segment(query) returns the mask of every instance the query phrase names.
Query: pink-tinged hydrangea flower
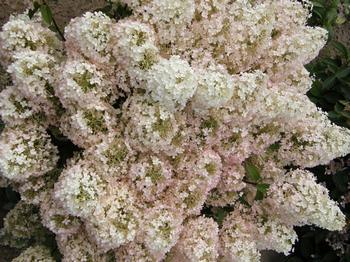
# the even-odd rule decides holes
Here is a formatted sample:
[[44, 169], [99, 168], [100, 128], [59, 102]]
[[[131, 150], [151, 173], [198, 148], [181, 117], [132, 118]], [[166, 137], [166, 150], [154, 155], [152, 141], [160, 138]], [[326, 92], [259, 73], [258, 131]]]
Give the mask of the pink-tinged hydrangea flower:
[[257, 242], [258, 249], [263, 250], [274, 250], [278, 252], [283, 253], [287, 256], [292, 251], [293, 245], [297, 239], [297, 235], [293, 228], [293, 226], [284, 224], [277, 220], [270, 220], [264, 221], [262, 218], [257, 225], [256, 244]]
[[[286, 255], [289, 254], [297, 238], [296, 232], [294, 231], [292, 226], [285, 224], [274, 217], [274, 215], [269, 216], [259, 205], [254, 205], [249, 209], [245, 206], [237, 205], [230, 215], [225, 218], [221, 232], [221, 253], [227, 258], [237, 259], [236, 256], [239, 258], [238, 261], [250, 261], [249, 256], [252, 261], [257, 261], [259, 255], [258, 250], [274, 250], [285, 253]], [[246, 243], [251, 249], [242, 250], [242, 243]]]
[[46, 200], [49, 195], [51, 195], [54, 185], [57, 181], [60, 174], [62, 170], [57, 168], [56, 168], [43, 175], [38, 177], [37, 176], [29, 177], [25, 183], [20, 183], [16, 189], [20, 194], [23, 201], [30, 204], [37, 205], [41, 204], [42, 202]]
[[9, 66], [7, 71], [12, 75], [14, 83], [24, 97], [40, 108], [48, 114], [55, 115], [60, 113], [61, 107], [60, 103], [55, 94], [54, 83], [56, 79], [57, 61], [53, 56], [41, 51], [35, 51], [28, 50], [20, 52], [16, 52], [14, 56], [14, 62]]
[[24, 182], [34, 175], [35, 177], [43, 175], [54, 168], [58, 159], [57, 152], [58, 154], [57, 148], [52, 144], [49, 136], [44, 128], [34, 123], [27, 122], [27, 123], [11, 127], [6, 127], [1, 134], [0, 147], [0, 168], [2, 175], [11, 180], [18, 182]]
[[93, 161], [97, 163], [105, 179], [113, 181], [115, 178], [120, 179], [127, 176], [130, 165], [135, 161], [135, 157], [136, 152], [131, 148], [127, 140], [123, 139], [119, 134], [114, 134], [113, 134], [104, 138], [102, 142], [88, 148], [84, 153], [84, 157], [89, 161]]
[[157, 153], [161, 152], [167, 155], [173, 156], [184, 151], [181, 147], [181, 132], [178, 127], [184, 122], [183, 118], [180, 114], [176, 115], [171, 114], [162, 106], [157, 103], [153, 103], [149, 101], [141, 96], [136, 95], [129, 98], [124, 104], [122, 120], [126, 123], [125, 131], [125, 135], [132, 147], [139, 151], [144, 152], [149, 150]]
[[193, 261], [191, 262], [200, 261], [216, 261], [219, 255], [218, 253], [219, 237], [218, 235], [219, 231], [217, 223], [212, 219], [203, 217], [199, 217], [190, 220], [185, 224], [180, 237], [174, 249], [178, 252], [183, 254], [187, 261]]
[[141, 215], [140, 211], [137, 206], [138, 204], [134, 190], [126, 183], [122, 182], [115, 183], [110, 183], [109, 188], [105, 189], [107, 195], [101, 196], [97, 201], [96, 209], [87, 218], [85, 224], [86, 231], [92, 241], [104, 252], [114, 249], [122, 245], [133, 241], [139, 230]]
[[65, 108], [72, 108], [83, 107], [87, 104], [93, 104], [97, 101], [100, 100], [113, 103], [117, 95], [116, 92], [115, 82], [112, 75], [98, 69], [95, 65], [85, 61], [73, 60], [68, 62], [63, 66], [63, 71], [56, 89], [57, 95]]
[[58, 235], [69, 235], [73, 234], [77, 232], [81, 226], [81, 222], [79, 218], [71, 215], [53, 198], [53, 195], [47, 195], [41, 203], [40, 208], [40, 212], [42, 224], [46, 227], [51, 231]]
[[341, 230], [345, 225], [345, 218], [335, 201], [331, 200], [328, 194], [328, 190], [323, 186], [316, 183], [316, 179], [313, 174], [304, 170], [298, 169], [289, 172], [274, 183], [269, 190], [269, 196], [266, 200], [267, 204], [276, 215], [284, 222], [293, 225], [303, 225], [314, 224], [320, 227], [330, 230]]
[[111, 261], [109, 255], [104, 253], [100, 252], [98, 248], [95, 244], [90, 242], [85, 231], [82, 229], [76, 233], [71, 235], [58, 235], [56, 238], [60, 253], [62, 254], [62, 262], [87, 261], [97, 261], [106, 262]]
[[60, 129], [61, 129], [63, 133], [77, 145], [83, 148], [88, 148], [102, 141], [104, 137], [111, 133], [115, 130], [117, 123], [117, 115], [115, 109], [110, 105], [101, 101], [100, 103], [96, 104], [87, 104], [85, 108], [80, 108], [76, 111], [68, 112], [62, 117]]
[[46, 27], [42, 25], [42, 19], [39, 15], [35, 15], [31, 20], [26, 12], [22, 14], [11, 15], [9, 21], [3, 25], [2, 30], [0, 33], [0, 57], [5, 58], [0, 62], [6, 64], [12, 61], [16, 52], [29, 50], [36, 51], [41, 51], [56, 55], [62, 49], [62, 44], [55, 35], [56, 34]]
[[6, 235], [10, 235], [12, 239], [10, 243], [15, 241], [14, 245], [21, 248], [27, 241], [36, 237], [43, 233], [43, 228], [40, 221], [40, 217], [35, 206], [27, 204], [23, 201], [19, 201], [12, 210], [9, 211], [4, 219], [4, 225], [2, 231], [2, 238], [3, 236], [6, 244]]
[[116, 250], [115, 253], [115, 257], [117, 261], [139, 262], [154, 262], [161, 261], [160, 259], [156, 259], [150, 252], [147, 248], [146, 245], [141, 242], [134, 241], [124, 245]]
[[98, 206], [99, 197], [106, 194], [107, 183], [103, 178], [98, 166], [94, 162], [81, 159], [70, 163], [62, 173], [58, 181], [55, 185], [53, 194], [55, 199], [66, 209], [69, 214], [85, 218], [93, 213]]
[[195, 4], [193, 0], [185, 0], [177, 1], [167, 0], [159, 1], [155, 0], [144, 2], [146, 1], [137, 1], [124, 0], [120, 2], [128, 3], [133, 9], [135, 16], [143, 21], [148, 23], [152, 25], [158, 33], [158, 40], [161, 45], [165, 45], [170, 44], [176, 42], [177, 38], [185, 34], [187, 28], [192, 20], [194, 16], [195, 10]]
[[143, 227], [142, 231], [144, 240], [143, 241], [150, 252], [152, 254], [156, 257], [161, 258], [175, 245], [180, 235], [182, 228], [183, 217], [181, 213], [177, 210], [156, 202], [154, 207], [146, 211], [144, 217]]
[[260, 253], [255, 242], [251, 239], [250, 230], [250, 226], [249, 222], [243, 220], [238, 212], [238, 214], [232, 214], [226, 218], [222, 228], [220, 231], [220, 253], [226, 260], [231, 261], [252, 261], [256, 262], [260, 261]]
[[27, 119], [35, 119], [39, 120], [39, 116], [41, 115], [40, 110], [36, 104], [31, 102], [25, 98], [23, 96], [18, 88], [14, 86], [9, 86], [0, 93], [0, 109], [1, 119], [8, 125], [17, 125], [26, 120]]
[[75, 53], [81, 53], [82, 56], [86, 57], [94, 63], [101, 64], [109, 64], [113, 62], [112, 50], [114, 42], [114, 34], [112, 34], [112, 30], [113, 20], [103, 13], [101, 12], [88, 12], [83, 15], [85, 16], [72, 19], [65, 29], [66, 46], [74, 58]]
[[[203, 207], [209, 193], [210, 185], [197, 178], [191, 177], [187, 178], [183, 177], [174, 182], [169, 189], [166, 196], [166, 200], [176, 205], [177, 208], [182, 210], [187, 216], [192, 215], [198, 215]], [[184, 173], [182, 175], [184, 176], [188, 173]]]
[[[44, 225], [54, 233], [64, 262], [87, 261], [185, 261], [260, 261], [260, 250], [274, 250], [288, 255], [297, 238], [292, 226], [312, 224], [331, 230], [339, 230], [345, 225], [345, 218], [336, 203], [329, 198], [328, 193], [305, 168], [327, 163], [334, 158], [350, 153], [350, 131], [334, 125], [305, 95], [314, 82], [304, 66], [314, 58], [325, 43], [327, 34], [324, 29], [305, 25], [311, 11], [308, 1], [286, 0], [275, 1], [223, 0], [109, 0], [116, 4], [127, 4], [133, 11], [129, 17], [117, 21], [100, 12], [90, 12], [71, 21], [65, 29], [66, 40], [63, 51], [53, 33], [41, 25], [41, 18], [35, 15], [31, 21], [24, 15], [12, 16], [0, 34], [0, 55], [12, 76], [14, 85], [0, 92], [0, 114], [6, 125], [0, 140], [0, 156], [1, 186], [10, 185], [21, 194], [21, 201], [5, 220], [5, 235], [13, 233], [15, 241], [30, 238]], [[65, 152], [68, 138], [73, 144], [74, 152]], [[61, 150], [59, 162], [56, 148], [51, 141]], [[288, 172], [285, 166], [300, 168]]]
[[144, 200], [152, 202], [159, 199], [166, 187], [170, 185], [172, 181], [172, 177], [173, 173], [171, 166], [167, 161], [156, 156], [148, 156], [138, 159], [130, 165], [130, 170], [128, 171], [128, 175], [135, 184], [138, 191], [141, 195]]

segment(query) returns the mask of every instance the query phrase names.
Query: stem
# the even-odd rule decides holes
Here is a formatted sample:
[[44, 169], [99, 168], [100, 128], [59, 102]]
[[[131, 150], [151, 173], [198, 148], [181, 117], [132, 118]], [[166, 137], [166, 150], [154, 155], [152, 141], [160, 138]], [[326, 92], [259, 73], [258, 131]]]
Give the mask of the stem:
[[251, 182], [247, 180], [243, 179], [243, 183], [244, 182], [248, 184], [253, 185], [255, 186], [259, 184], [257, 183]]
[[55, 19], [54, 18], [53, 16], [52, 18], [53, 24], [56, 29], [57, 33], [58, 33], [62, 40], [62, 41], [66, 41], [66, 40], [63, 34], [59, 28], [57, 24]]
[[[52, 15], [52, 22], [56, 30], [56, 31], [59, 35], [62, 40], [62, 41], [66, 41], [66, 40], [63, 33], [61, 31], [59, 27], [58, 26], [53, 14]], [[47, 4], [45, 0], [43, 2], [44, 6], [45, 5], [51, 10], [50, 6]]]

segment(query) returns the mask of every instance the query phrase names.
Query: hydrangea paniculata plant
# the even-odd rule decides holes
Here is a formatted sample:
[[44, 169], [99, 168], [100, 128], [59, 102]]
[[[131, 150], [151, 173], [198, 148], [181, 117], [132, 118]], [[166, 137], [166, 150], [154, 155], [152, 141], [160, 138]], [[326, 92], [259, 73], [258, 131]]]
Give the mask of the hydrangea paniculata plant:
[[[350, 132], [331, 123], [325, 114], [305, 96], [313, 81], [304, 66], [317, 56], [327, 39], [327, 32], [323, 29], [306, 25], [312, 6], [306, 2], [291, 0], [148, 0], [114, 0], [110, 2], [127, 4], [132, 11], [132, 15], [117, 21], [101, 12], [88, 12], [70, 22], [65, 29], [65, 42], [60, 42], [52, 32], [44, 26], [41, 16], [36, 14], [31, 20], [24, 14], [13, 15], [3, 27], [0, 36], [0, 60], [12, 76], [13, 84], [0, 93], [0, 114], [6, 125], [0, 139], [0, 169], [3, 176], [21, 195], [23, 202], [39, 207], [42, 224], [56, 234], [56, 240], [64, 261], [108, 261], [112, 256], [118, 261], [253, 261], [260, 261], [260, 250], [273, 250], [288, 254], [297, 239], [293, 226], [312, 224], [330, 230], [341, 230], [345, 225], [345, 217], [324, 186], [317, 183], [315, 177], [305, 169], [326, 163], [350, 152]], [[54, 127], [82, 150], [65, 163], [62, 172], [57, 172], [61, 154], [47, 131]], [[43, 246], [32, 246], [15, 261], [24, 261], [29, 254], [41, 261], [51, 261], [49, 252]], [[232, 210], [222, 219], [212, 219], [204, 210], [219, 210], [224, 207]], [[5, 226], [9, 232], [15, 225], [6, 219]]]

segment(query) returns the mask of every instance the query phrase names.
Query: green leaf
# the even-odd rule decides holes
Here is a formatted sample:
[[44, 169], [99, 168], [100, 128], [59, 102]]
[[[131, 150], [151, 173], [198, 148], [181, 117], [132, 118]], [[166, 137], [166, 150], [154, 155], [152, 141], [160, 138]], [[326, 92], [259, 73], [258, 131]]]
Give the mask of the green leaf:
[[37, 10], [33, 9], [29, 9], [28, 11], [28, 15], [30, 19], [32, 19]]
[[[329, 58], [325, 58], [321, 60], [321, 64], [322, 63], [326, 65], [327, 65], [327, 67], [332, 73], [336, 73], [339, 69], [339, 67], [334, 59]], [[325, 70], [324, 68], [323, 70]]]
[[325, 6], [321, 3], [316, 1], [312, 1], [313, 7], [325, 8], [323, 7]]
[[338, 114], [342, 114], [340, 113], [344, 110], [344, 106], [339, 103], [336, 103], [336, 104], [334, 108], [335, 112], [337, 112]]
[[309, 92], [314, 96], [316, 97], [320, 97], [322, 94], [322, 85], [320, 81], [316, 80], [313, 84], [312, 87]]
[[39, 3], [35, 1], [34, 4], [34, 8], [38, 10], [40, 8], [41, 4], [39, 4]]
[[275, 142], [277, 143], [271, 144], [268, 149], [268, 150], [272, 151], [276, 151], [279, 150], [279, 149], [281, 146], [280, 142]]
[[339, 70], [336, 74], [336, 78], [341, 79], [339, 78], [344, 78], [350, 74], [350, 67], [346, 67], [348, 68], [345, 68], [341, 70]]
[[341, 117], [337, 112], [333, 111], [329, 111], [328, 113], [328, 117], [333, 120], [339, 120]]
[[335, 22], [338, 16], [338, 13], [337, 8], [329, 8], [331, 9], [327, 10], [326, 17], [326, 21], [325, 25], [328, 27], [331, 27]]
[[321, 20], [323, 18], [323, 14], [315, 8], [314, 10], [313, 8], [313, 13], [316, 14]]
[[49, 6], [45, 4], [40, 6], [40, 10], [42, 17], [44, 21], [47, 25], [51, 25], [53, 20], [53, 18], [51, 10]]
[[350, 73], [350, 67], [346, 67], [346, 68], [341, 69], [334, 75], [333, 75], [326, 79], [323, 83], [323, 91], [328, 90], [332, 88], [337, 78], [338, 79], [339, 79], [347, 77]]
[[222, 224], [225, 218], [228, 214], [228, 212], [222, 208], [217, 208], [216, 210], [215, 208], [214, 215], [214, 219], [219, 225], [223, 225]]
[[244, 193], [243, 195], [238, 198], [240, 199], [238, 199], [240, 203], [244, 204], [246, 206], [250, 207], [251, 206], [246, 199], [246, 197]]
[[268, 184], [262, 183], [257, 185], [256, 184], [256, 189], [257, 189], [256, 193], [255, 200], [262, 200], [265, 196], [268, 190], [270, 185]]
[[57, 29], [54, 24], [50, 24], [52, 25], [48, 26], [49, 29], [54, 32], [57, 32]]
[[332, 88], [334, 84], [336, 79], [335, 75], [333, 75], [331, 76], [325, 80], [322, 84], [322, 88], [324, 92], [325, 91], [328, 90]]
[[349, 102], [345, 100], [339, 100], [338, 102], [343, 105], [345, 106], [349, 106]]
[[245, 167], [246, 174], [249, 180], [253, 182], [257, 182], [261, 180], [260, 170], [259, 172], [258, 168], [255, 165], [248, 161], [246, 161], [244, 165]]
[[[348, 100], [350, 100], [350, 82], [348, 82], [347, 81], [346, 86], [340, 86], [340, 90], [344, 97]], [[344, 82], [342, 81], [341, 81], [342, 83]]]
[[335, 104], [338, 101], [343, 98], [341, 94], [338, 92], [328, 92], [321, 97], [327, 102], [331, 104]]

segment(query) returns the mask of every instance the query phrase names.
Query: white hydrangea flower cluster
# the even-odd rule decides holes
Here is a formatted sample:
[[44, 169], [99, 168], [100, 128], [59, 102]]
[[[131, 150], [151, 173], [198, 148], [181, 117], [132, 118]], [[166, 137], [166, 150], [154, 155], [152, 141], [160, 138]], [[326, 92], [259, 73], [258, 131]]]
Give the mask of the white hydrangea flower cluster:
[[156, 203], [155, 207], [149, 210], [145, 215], [145, 223], [143, 226], [144, 237], [143, 241], [151, 254], [158, 260], [162, 259], [167, 252], [174, 246], [178, 239], [182, 228], [183, 217], [181, 213], [178, 213], [178, 210], [169, 208], [165, 206], [160, 203]]
[[20, 91], [24, 97], [47, 111], [47, 114], [53, 117], [58, 113], [59, 107], [54, 96], [53, 86], [55, 80], [52, 73], [57, 69], [57, 60], [52, 56], [46, 53], [39, 51], [33, 51], [29, 50], [27, 51], [20, 52], [13, 54], [14, 62], [9, 66], [7, 71], [12, 75], [13, 82]]
[[0, 152], [0, 169], [2, 174], [9, 179], [18, 182], [26, 182], [27, 179], [33, 176], [41, 176], [52, 169], [55, 166], [58, 159], [56, 147], [51, 144], [49, 136], [43, 127], [35, 124], [28, 123], [24, 123], [13, 127], [8, 127], [2, 132], [0, 143], [1, 147]]
[[193, 109], [197, 111], [203, 111], [207, 110], [211, 108], [219, 108], [226, 105], [229, 102], [233, 95], [234, 86], [233, 83], [233, 78], [223, 69], [213, 67], [209, 67], [208, 70], [201, 70], [197, 73], [199, 77], [198, 82], [198, 87], [196, 90], [193, 100]]
[[197, 88], [198, 83], [197, 82], [193, 70], [188, 63], [177, 56], [173, 56], [169, 59], [161, 59], [158, 63], [153, 66], [147, 74], [146, 81], [146, 90], [150, 93], [150, 97], [155, 101], [160, 103], [160, 105], [166, 107], [170, 111], [180, 110], [184, 108], [189, 100], [194, 94]]
[[246, 206], [238, 205], [234, 211], [230, 215], [225, 218], [221, 231], [222, 251], [226, 257], [235, 261], [259, 261], [260, 257], [259, 250], [274, 250], [288, 255], [293, 245], [297, 239], [297, 235], [292, 226], [288, 225], [274, 217], [276, 214], [269, 211], [262, 211], [260, 207], [254, 206], [249, 210]]
[[0, 34], [0, 44], [2, 47], [1, 58], [1, 62], [4, 66], [13, 61], [13, 55], [18, 52], [31, 50], [34, 51], [41, 51], [45, 53], [53, 54], [57, 54], [62, 49], [62, 45], [53, 32], [47, 28], [42, 25], [42, 21], [41, 16], [36, 15], [33, 19], [30, 19], [28, 15], [26, 13], [22, 14], [16, 15], [11, 15], [9, 21], [3, 26], [3, 30]]
[[101, 12], [92, 13], [88, 12], [82, 17], [73, 19], [65, 29], [65, 35], [67, 40], [66, 45], [67, 49], [72, 57], [79, 56], [85, 56], [95, 63], [102, 64], [108, 64], [112, 62], [113, 58], [111, 54], [112, 50], [114, 34], [112, 34], [112, 20]]
[[[49, 30], [42, 26], [40, 15], [30, 19], [24, 14], [12, 16], [0, 34], [0, 54], [13, 78], [13, 84], [0, 93], [0, 114], [6, 125], [0, 140], [0, 172], [21, 195], [22, 202], [38, 206], [42, 224], [54, 233], [64, 261], [186, 261], [260, 261], [260, 251], [268, 249], [288, 254], [297, 238], [293, 226], [312, 224], [331, 230], [340, 230], [345, 224], [345, 218], [324, 187], [317, 184], [313, 175], [303, 169], [326, 163], [350, 152], [350, 132], [333, 124], [305, 95], [314, 81], [303, 66], [316, 57], [326, 41], [327, 31], [306, 25], [310, 6], [303, 1], [289, 0], [272, 1], [224, 0], [120, 0], [132, 9], [132, 15], [117, 21], [102, 12], [90, 12], [71, 21], [66, 28], [64, 47]], [[69, 148], [71, 158], [67, 160], [65, 148], [52, 130], [58, 130], [75, 145]], [[226, 206], [230, 211], [223, 221], [207, 217]]]
[[307, 171], [298, 169], [288, 173], [280, 180], [271, 185], [270, 195], [266, 200], [271, 207], [277, 208], [276, 213], [280, 218], [284, 222], [291, 225], [297, 225], [314, 224], [322, 228], [330, 230], [341, 230], [345, 223], [345, 215], [341, 213], [335, 202], [328, 197], [328, 190], [323, 186], [317, 183], [313, 174]]
[[175, 261], [175, 256], [179, 256], [178, 261], [216, 261], [219, 255], [218, 250], [218, 231], [219, 231], [217, 223], [213, 219], [209, 218], [201, 217], [190, 219], [185, 225], [179, 240], [174, 248], [174, 259]]
[[161, 194], [171, 183], [172, 170], [170, 164], [165, 160], [160, 159], [154, 156], [147, 156], [131, 164], [129, 171], [129, 175], [132, 179], [135, 184], [137, 189], [141, 192], [143, 192], [144, 197], [149, 201], [155, 201]]
[[91, 214], [97, 205], [97, 199], [99, 194], [105, 194], [107, 184], [100, 175], [97, 168], [94, 164], [85, 160], [79, 160], [75, 163], [73, 163], [64, 170], [60, 176], [59, 181], [55, 184], [54, 197], [59, 200], [61, 204], [67, 211], [70, 214], [84, 218]]
[[46, 196], [41, 203], [40, 208], [40, 213], [43, 225], [51, 231], [57, 234], [73, 234], [77, 232], [80, 228], [81, 224], [80, 219], [71, 215], [55, 200], [51, 194]]
[[87, 241], [88, 236], [84, 230], [80, 229], [77, 233], [73, 234], [62, 234], [57, 236], [56, 240], [60, 251], [64, 256], [62, 260], [63, 261], [71, 262], [76, 261], [91, 261], [106, 262], [111, 261], [108, 254], [104, 254], [99, 251], [97, 246], [89, 241]]
[[48, 172], [42, 176], [32, 176], [27, 179], [25, 183], [16, 185], [16, 189], [20, 194], [23, 201], [30, 204], [38, 205], [46, 201], [51, 194], [54, 184], [57, 180], [62, 170], [57, 168]]
[[[56, 90], [64, 107], [68, 108], [71, 107], [79, 108], [84, 107], [88, 104], [94, 103], [97, 99], [113, 103], [116, 95], [113, 93], [116, 91], [114, 87], [113, 77], [100, 70], [93, 64], [83, 61], [71, 60], [73, 61], [68, 61], [64, 67], [60, 81], [61, 81]], [[77, 101], [73, 101], [75, 97]]]
[[17, 125], [24, 121], [23, 120], [31, 118], [36, 118], [40, 113], [40, 109], [35, 106], [35, 104], [31, 104], [30, 101], [25, 98], [21, 93], [19, 89], [14, 86], [8, 88], [4, 90], [0, 93], [0, 101], [1, 115], [2, 121], [8, 125]]

